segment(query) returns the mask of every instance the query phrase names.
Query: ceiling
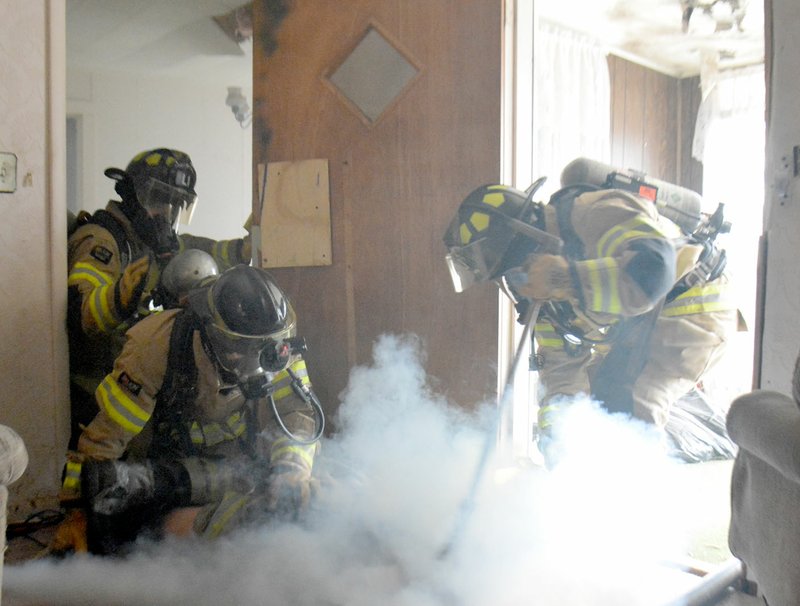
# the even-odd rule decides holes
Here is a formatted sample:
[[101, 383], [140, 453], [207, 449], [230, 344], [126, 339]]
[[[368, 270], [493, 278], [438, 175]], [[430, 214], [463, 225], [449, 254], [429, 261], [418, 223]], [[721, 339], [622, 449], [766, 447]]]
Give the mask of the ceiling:
[[244, 4], [246, 0], [66, 0], [66, 59], [68, 69], [95, 71], [110, 70], [206, 81], [223, 81], [230, 84], [249, 85], [252, 78], [252, 45], [248, 42], [238, 43], [223, 30], [212, 17], [223, 15]]
[[[679, 78], [698, 75], [702, 67], [710, 62], [720, 70], [762, 63], [764, 56], [764, 29], [763, 0], [534, 0], [542, 18], [597, 39], [611, 52], [666, 74]], [[719, 27], [725, 27], [737, 13], [741, 18], [741, 30], [734, 25], [728, 30], [714, 31]], [[683, 31], [684, 4], [695, 6], [688, 21], [687, 32]], [[733, 13], [734, 6], [742, 12]]]
[[[243, 4], [242, 0], [67, 0], [67, 64], [70, 69], [131, 71], [182, 78], [223, 80], [230, 84], [247, 85], [252, 77], [252, 54], [250, 41], [238, 43], [226, 34], [212, 17], [225, 14]], [[761, 0], [534, 0], [544, 19], [586, 34], [600, 41], [609, 51], [674, 77], [699, 75], [703, 61], [715, 61], [720, 69], [763, 62], [763, 4]], [[714, 5], [710, 13], [718, 17], [735, 4], [746, 6], [741, 32], [735, 26], [727, 31], [714, 31], [716, 22], [701, 9]], [[697, 5], [688, 24], [688, 31], [682, 31], [683, 1]]]

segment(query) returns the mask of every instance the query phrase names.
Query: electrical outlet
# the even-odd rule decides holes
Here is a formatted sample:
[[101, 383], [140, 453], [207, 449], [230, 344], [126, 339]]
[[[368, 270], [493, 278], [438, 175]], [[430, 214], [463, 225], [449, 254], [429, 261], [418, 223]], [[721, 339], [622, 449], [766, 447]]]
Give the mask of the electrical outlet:
[[0, 193], [15, 193], [16, 187], [17, 158], [15, 154], [7, 152], [0, 152]]

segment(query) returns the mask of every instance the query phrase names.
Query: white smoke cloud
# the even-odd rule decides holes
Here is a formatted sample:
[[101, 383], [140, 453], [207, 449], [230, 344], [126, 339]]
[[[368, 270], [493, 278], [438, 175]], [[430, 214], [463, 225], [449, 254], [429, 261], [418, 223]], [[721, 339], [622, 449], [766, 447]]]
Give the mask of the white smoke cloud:
[[302, 524], [265, 527], [212, 543], [173, 540], [142, 546], [125, 560], [87, 556], [55, 562], [38, 561], [5, 568], [3, 595], [23, 603], [71, 606], [139, 604], [181, 606], [185, 605], [414, 606], [617, 605], [661, 604], [676, 596], [688, 581], [660, 563], [681, 553], [683, 538], [675, 515], [674, 464], [666, 458], [656, 436], [642, 425], [607, 414], [587, 400], [571, 407], [563, 438], [568, 445], [563, 464], [551, 472], [536, 468], [514, 470], [501, 484], [489, 468], [471, 509], [463, 509], [479, 456], [494, 425], [494, 409], [486, 405], [474, 416], [452, 406], [428, 388], [417, 339], [384, 335], [375, 345], [373, 365], [353, 369], [340, 411], [338, 436], [326, 441], [315, 468], [323, 480], [312, 511]]

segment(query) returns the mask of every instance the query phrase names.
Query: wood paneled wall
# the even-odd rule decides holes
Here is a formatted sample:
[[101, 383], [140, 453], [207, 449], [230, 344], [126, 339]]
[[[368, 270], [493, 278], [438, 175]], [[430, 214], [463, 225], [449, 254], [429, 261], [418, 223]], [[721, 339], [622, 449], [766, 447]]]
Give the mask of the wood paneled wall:
[[[298, 314], [299, 332], [308, 339], [309, 374], [328, 413], [334, 413], [353, 366], [371, 363], [373, 344], [382, 333], [418, 335], [427, 353], [426, 369], [435, 391], [464, 406], [472, 406], [497, 392], [498, 290], [491, 284], [482, 284], [460, 294], [454, 293], [445, 262], [444, 231], [463, 198], [477, 186], [500, 179], [502, 3], [455, 0], [295, 0], [274, 34], [274, 15], [267, 0], [254, 3], [254, 40], [275, 41], [275, 49], [254, 44], [254, 175], [259, 163], [323, 158], [329, 160], [332, 243], [332, 266], [283, 268], [271, 270], [292, 298]], [[419, 69], [416, 79], [373, 124], [358, 116], [326, 79], [371, 26], [377, 29]]]
[[676, 79], [610, 54], [608, 61], [611, 84], [611, 120], [612, 164], [619, 167], [636, 169], [663, 180], [702, 192], [702, 165], [690, 156], [695, 122], [700, 101], [699, 77]]

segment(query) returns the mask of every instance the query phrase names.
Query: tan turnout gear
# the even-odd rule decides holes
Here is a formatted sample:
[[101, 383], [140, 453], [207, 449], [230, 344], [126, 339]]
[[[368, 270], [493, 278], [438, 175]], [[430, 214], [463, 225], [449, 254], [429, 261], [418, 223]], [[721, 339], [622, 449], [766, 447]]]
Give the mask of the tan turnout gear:
[[[212, 537], [270, 514], [295, 516], [308, 505], [313, 464], [323, 426], [321, 411], [313, 393], [301, 348], [294, 348], [295, 315], [288, 300], [264, 270], [242, 266], [224, 272], [193, 292], [188, 309], [172, 309], [148, 316], [128, 330], [123, 350], [95, 392], [98, 413], [80, 434], [76, 448], [68, 453], [61, 496], [64, 503], [92, 503], [96, 513], [101, 505], [118, 518], [127, 511], [125, 503], [102, 500], [104, 494], [96, 489], [109, 481], [138, 492], [139, 503], [162, 497], [172, 506], [202, 506], [194, 525], [197, 533]], [[244, 366], [230, 368], [249, 371], [240, 375], [222, 368], [229, 355]], [[232, 340], [230, 344], [207, 336], [222, 328]], [[122, 460], [127, 463], [108, 468], [91, 463]], [[144, 484], [126, 484], [135, 472]], [[86, 473], [90, 467], [94, 474], [87, 488]], [[169, 488], [180, 482], [180, 491]], [[265, 378], [258, 384], [258, 372]], [[134, 468], [136, 460], [145, 464]]]
[[[598, 399], [609, 412], [622, 412], [664, 427], [672, 403], [688, 392], [720, 358], [729, 332], [736, 329], [738, 314], [728, 294], [724, 252], [715, 246], [715, 237], [730, 230], [720, 207], [705, 219], [700, 214], [700, 197], [694, 192], [662, 182], [651, 188], [640, 175], [631, 176], [582, 159], [571, 164], [570, 177], [545, 205], [533, 200], [542, 178], [524, 192], [501, 185], [484, 185], [474, 190], [463, 201], [444, 235], [447, 263], [456, 293], [480, 282], [495, 281], [509, 295], [523, 319], [535, 304], [540, 311], [533, 327], [537, 348], [531, 359], [539, 378], [538, 443], [547, 463], [557, 445], [553, 428], [564, 409], [580, 394]], [[658, 212], [685, 221], [679, 226]]]
[[[105, 220], [101, 223], [85, 220], [68, 238], [68, 278], [69, 298], [68, 317], [70, 357], [71, 396], [73, 412], [73, 437], [79, 432], [78, 424], [88, 422], [92, 411], [92, 394], [103, 378], [111, 369], [115, 358], [122, 348], [125, 331], [138, 320], [151, 312], [148, 302], [159, 283], [160, 265], [150, 259], [150, 251], [138, 236], [117, 202], [111, 200], [103, 211]], [[241, 257], [243, 239], [217, 241], [192, 235], [178, 235], [179, 250], [199, 249], [211, 254], [221, 271], [240, 263], [248, 263], [250, 259]]]
[[[678, 399], [690, 391], [705, 374], [721, 359], [730, 335], [736, 331], [738, 312], [730, 292], [728, 278], [724, 275], [708, 283], [700, 284], [665, 302], [654, 322], [646, 351], [647, 362], [633, 385], [633, 416], [662, 428], [666, 425], [671, 407]], [[592, 393], [592, 376], [614, 344], [612, 339], [606, 340], [602, 334], [593, 334], [600, 339], [596, 345], [579, 347], [563, 337], [549, 321], [538, 321], [535, 327], [540, 379], [542, 389], [538, 426], [546, 428], [551, 422], [548, 418], [554, 411], [550, 401], [560, 396]], [[696, 246], [680, 242], [680, 229], [665, 217], [657, 217], [659, 229], [678, 244], [675, 272], [676, 281], [690, 271], [696, 263], [699, 252]]]

